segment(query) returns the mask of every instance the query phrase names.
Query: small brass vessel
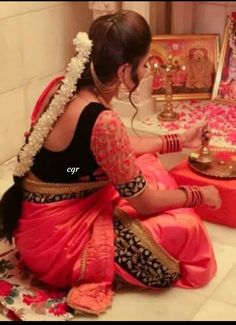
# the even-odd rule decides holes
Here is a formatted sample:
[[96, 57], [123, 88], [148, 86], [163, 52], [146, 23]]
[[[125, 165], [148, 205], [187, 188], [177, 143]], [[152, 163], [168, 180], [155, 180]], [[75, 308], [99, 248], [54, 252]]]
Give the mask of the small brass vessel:
[[213, 159], [212, 155], [211, 150], [210, 150], [208, 145], [203, 145], [205, 146], [202, 146], [199, 153], [199, 157], [197, 159], [198, 162], [204, 164], [208, 164], [212, 163]]

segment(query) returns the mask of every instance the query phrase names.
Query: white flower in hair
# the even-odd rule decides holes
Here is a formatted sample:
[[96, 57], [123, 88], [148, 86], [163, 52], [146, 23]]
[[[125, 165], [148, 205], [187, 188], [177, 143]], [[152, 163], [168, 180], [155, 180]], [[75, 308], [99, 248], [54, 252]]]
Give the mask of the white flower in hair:
[[41, 115], [28, 138], [28, 143], [23, 146], [18, 156], [18, 161], [16, 164], [14, 174], [16, 176], [24, 176], [30, 169], [33, 164], [34, 157], [43, 145], [49, 132], [52, 130], [53, 126], [57, 120], [64, 112], [66, 105], [72, 97], [74, 92], [76, 91], [76, 84], [78, 79], [80, 79], [86, 64], [88, 62], [90, 54], [91, 54], [92, 42], [88, 37], [87, 33], [83, 32], [79, 32], [73, 41], [77, 53], [75, 57], [73, 57], [68, 65], [67, 71], [61, 85], [60, 89], [56, 93], [51, 102], [46, 112]]
[[87, 33], [83, 32], [79, 32], [76, 36], [73, 41], [74, 46], [75, 44], [76, 50], [77, 52], [82, 54], [82, 55], [86, 56], [87, 53], [90, 53], [91, 48], [92, 44], [92, 42], [93, 41], [89, 40]]

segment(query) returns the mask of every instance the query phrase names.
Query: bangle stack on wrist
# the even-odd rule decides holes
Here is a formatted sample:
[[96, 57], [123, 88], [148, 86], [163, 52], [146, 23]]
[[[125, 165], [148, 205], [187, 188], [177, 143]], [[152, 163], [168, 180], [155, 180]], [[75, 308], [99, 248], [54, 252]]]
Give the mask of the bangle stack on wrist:
[[163, 154], [165, 153], [178, 152], [182, 151], [183, 147], [183, 142], [181, 136], [178, 134], [172, 134], [168, 135], [164, 135], [160, 136], [162, 140], [162, 148], [160, 153]]
[[199, 206], [204, 203], [204, 195], [200, 187], [196, 186], [181, 186], [177, 188], [185, 192], [187, 200], [186, 199], [185, 207], [194, 207]]

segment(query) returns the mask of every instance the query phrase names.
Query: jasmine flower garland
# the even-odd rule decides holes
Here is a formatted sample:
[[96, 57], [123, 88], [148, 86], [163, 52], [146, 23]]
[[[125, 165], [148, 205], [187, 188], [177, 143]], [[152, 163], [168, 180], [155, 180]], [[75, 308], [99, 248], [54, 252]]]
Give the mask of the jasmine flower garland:
[[64, 79], [62, 80], [62, 84], [60, 88], [56, 93], [47, 110], [38, 120], [28, 139], [28, 143], [24, 145], [19, 154], [14, 173], [15, 176], [24, 176], [29, 171], [33, 164], [34, 158], [43, 145], [47, 136], [60, 116], [64, 113], [66, 105], [73, 96], [73, 94], [76, 90], [76, 85], [84, 70], [85, 66], [89, 59], [90, 53], [91, 55], [92, 41], [88, 37], [87, 33], [79, 32], [73, 42], [76, 48], [77, 55], [73, 57], [68, 65]]

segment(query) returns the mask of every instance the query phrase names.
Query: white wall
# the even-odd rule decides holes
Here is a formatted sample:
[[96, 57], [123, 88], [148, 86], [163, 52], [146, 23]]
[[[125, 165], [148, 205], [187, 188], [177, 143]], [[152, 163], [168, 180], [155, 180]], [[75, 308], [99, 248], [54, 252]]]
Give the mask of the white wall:
[[194, 23], [194, 17], [196, 4], [193, 2], [188, 1], [184, 2], [180, 1], [173, 1], [172, 4], [172, 24], [171, 33], [174, 34], [189, 34], [193, 33]]
[[211, 2], [199, 1], [198, 4], [196, 20], [196, 33], [216, 33], [220, 34], [222, 41], [227, 14], [232, 13], [230, 12], [236, 11], [236, 1], [229, 2], [225, 1], [213, 1]]
[[158, 35], [165, 34], [166, 18], [166, 2], [164, 1], [152, 1], [154, 2], [150, 2], [150, 25], [151, 31], [153, 35]]
[[45, 86], [54, 76], [61, 75], [64, 71], [69, 59], [74, 54], [74, 48], [72, 44], [72, 40], [78, 31], [87, 31], [92, 21], [92, 13], [88, 8], [88, 2], [62, 2], [58, 1], [34, 2], [0, 2], [0, 42], [1, 46], [0, 57], [0, 163], [1, 163], [16, 155], [24, 140], [23, 136], [24, 132], [28, 129], [30, 113], [35, 102], [40, 93]]
[[148, 1], [122, 1], [122, 9], [125, 10], [133, 10], [137, 12], [142, 15], [146, 19], [149, 24], [150, 20], [150, 2]]
[[236, 11], [236, 1], [199, 1], [195, 2], [191, 1], [184, 2], [178, 1], [172, 1], [172, 34], [185, 34], [202, 33], [206, 34], [211, 33], [215, 33], [220, 34], [221, 40], [223, 35], [227, 14], [233, 12], [231, 11]]

